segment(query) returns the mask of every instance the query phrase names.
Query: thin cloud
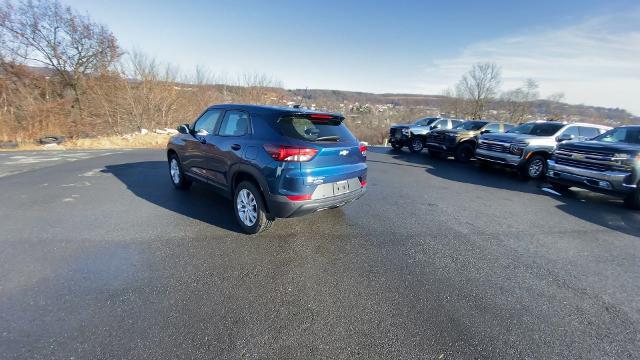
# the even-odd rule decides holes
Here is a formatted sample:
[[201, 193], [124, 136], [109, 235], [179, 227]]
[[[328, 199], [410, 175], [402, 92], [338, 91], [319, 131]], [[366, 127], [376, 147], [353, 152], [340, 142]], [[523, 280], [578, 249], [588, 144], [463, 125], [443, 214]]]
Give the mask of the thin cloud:
[[637, 95], [640, 82], [640, 9], [629, 13], [591, 18], [578, 24], [552, 30], [546, 29], [538, 29], [511, 36], [473, 44], [467, 47], [455, 58], [435, 60], [425, 71], [424, 82], [417, 85], [416, 90], [427, 93], [439, 93], [445, 88], [454, 85], [463, 73], [469, 69], [473, 63], [488, 61], [497, 62], [503, 69], [504, 89], [515, 88], [527, 78], [533, 78], [540, 81], [542, 95], [560, 91], [565, 93], [567, 102], [623, 108], [640, 115], [640, 102]]

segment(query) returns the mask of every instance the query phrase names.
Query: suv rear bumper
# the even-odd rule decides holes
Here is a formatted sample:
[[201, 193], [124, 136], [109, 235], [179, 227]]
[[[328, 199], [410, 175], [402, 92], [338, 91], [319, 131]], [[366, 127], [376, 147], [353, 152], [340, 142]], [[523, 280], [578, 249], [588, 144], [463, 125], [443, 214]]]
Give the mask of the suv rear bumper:
[[629, 178], [631, 174], [627, 172], [605, 171], [597, 171], [572, 167], [557, 164], [554, 160], [548, 160], [548, 164], [547, 177], [552, 181], [561, 183], [566, 185], [595, 190], [602, 192], [611, 193], [627, 194], [636, 190], [637, 186], [633, 184], [628, 184], [624, 182]]
[[316, 199], [301, 201], [295, 201], [289, 200], [286, 196], [276, 195], [272, 195], [267, 199], [269, 211], [271, 215], [277, 218], [285, 218], [296, 217], [327, 209], [335, 208], [345, 205], [358, 199], [366, 193], [366, 186], [360, 188], [344, 194], [320, 199]]

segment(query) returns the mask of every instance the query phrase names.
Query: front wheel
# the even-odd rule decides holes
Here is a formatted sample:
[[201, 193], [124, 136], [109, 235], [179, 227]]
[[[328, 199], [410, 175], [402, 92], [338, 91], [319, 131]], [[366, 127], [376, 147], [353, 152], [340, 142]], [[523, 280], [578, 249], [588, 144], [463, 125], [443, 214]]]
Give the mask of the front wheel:
[[266, 212], [261, 193], [252, 182], [244, 181], [237, 186], [235, 191], [234, 202], [235, 213], [236, 219], [246, 234], [256, 234], [270, 228], [273, 222]]
[[532, 179], [539, 179], [545, 176], [547, 165], [546, 160], [543, 156], [539, 155], [533, 155], [527, 162], [523, 170], [523, 174], [528, 177]]
[[413, 153], [418, 153], [422, 151], [424, 147], [424, 144], [421, 138], [417, 137], [414, 137], [410, 140], [409, 145], [409, 150]]
[[474, 152], [474, 149], [472, 145], [468, 143], [464, 143], [459, 145], [455, 152], [454, 157], [457, 161], [462, 162], [466, 162], [470, 161], [473, 156]]
[[184, 190], [189, 189], [192, 183], [184, 174], [179, 158], [176, 154], [169, 155], [169, 171], [173, 186], [177, 189]]

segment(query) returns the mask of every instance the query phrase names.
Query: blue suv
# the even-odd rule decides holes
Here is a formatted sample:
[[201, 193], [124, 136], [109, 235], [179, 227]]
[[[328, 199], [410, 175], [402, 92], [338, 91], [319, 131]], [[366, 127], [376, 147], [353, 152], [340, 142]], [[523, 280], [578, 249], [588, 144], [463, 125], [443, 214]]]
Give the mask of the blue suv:
[[171, 138], [167, 146], [167, 154], [172, 183], [176, 189], [188, 189], [194, 180], [211, 185], [233, 201], [236, 218], [244, 231], [250, 234], [258, 233], [269, 228], [275, 219], [293, 217], [342, 206], [361, 197], [366, 192], [366, 146], [361, 145], [343, 123], [344, 116], [295, 108], [225, 104], [210, 107], [192, 124], [185, 124], [178, 127], [179, 133]]

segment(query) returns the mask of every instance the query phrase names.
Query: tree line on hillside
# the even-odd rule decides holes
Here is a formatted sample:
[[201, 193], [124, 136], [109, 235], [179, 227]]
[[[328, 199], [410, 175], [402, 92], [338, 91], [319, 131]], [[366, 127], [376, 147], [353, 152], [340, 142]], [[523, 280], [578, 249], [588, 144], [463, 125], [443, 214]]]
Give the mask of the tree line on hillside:
[[[479, 63], [463, 76], [457, 85], [438, 96], [427, 97], [436, 105], [428, 110], [418, 105], [426, 96], [414, 95], [383, 95], [352, 93], [345, 100], [345, 92], [326, 90], [321, 98], [304, 91], [286, 91], [276, 79], [260, 73], [246, 73], [232, 79], [214, 74], [203, 67], [197, 67], [192, 75], [185, 75], [177, 67], [161, 63], [139, 51], [124, 51], [109, 28], [55, 0], [5, 0], [0, 6], [0, 140], [30, 142], [45, 135], [58, 134], [74, 138], [129, 134], [144, 129], [173, 128], [182, 123], [190, 122], [206, 107], [215, 103], [232, 102], [282, 105], [296, 103], [320, 109], [343, 112], [347, 115], [347, 124], [360, 139], [374, 143], [381, 143], [387, 135], [388, 127], [393, 122], [404, 122], [427, 115], [439, 115], [469, 119], [496, 117], [496, 109], [500, 111], [501, 119], [516, 123], [524, 121], [543, 106], [548, 118], [558, 119], [563, 117], [566, 104], [561, 104], [562, 94], [557, 94], [542, 103], [539, 99], [538, 83], [528, 79], [521, 87], [500, 93], [501, 71], [495, 63]], [[392, 103], [373, 106], [352, 101], [359, 98], [374, 99], [381, 96]]]
[[279, 82], [264, 74], [254, 73], [241, 74], [232, 80], [214, 75], [203, 67], [198, 67], [192, 76], [183, 76], [177, 67], [162, 64], [138, 51], [124, 53], [112, 32], [104, 25], [98, 23], [55, 0], [22, 0], [17, 2], [6, 1], [0, 5], [0, 139], [27, 142], [46, 134], [61, 134], [72, 137], [88, 137], [125, 134], [143, 129], [164, 128], [191, 121], [208, 105], [219, 102], [282, 103], [286, 93]]

